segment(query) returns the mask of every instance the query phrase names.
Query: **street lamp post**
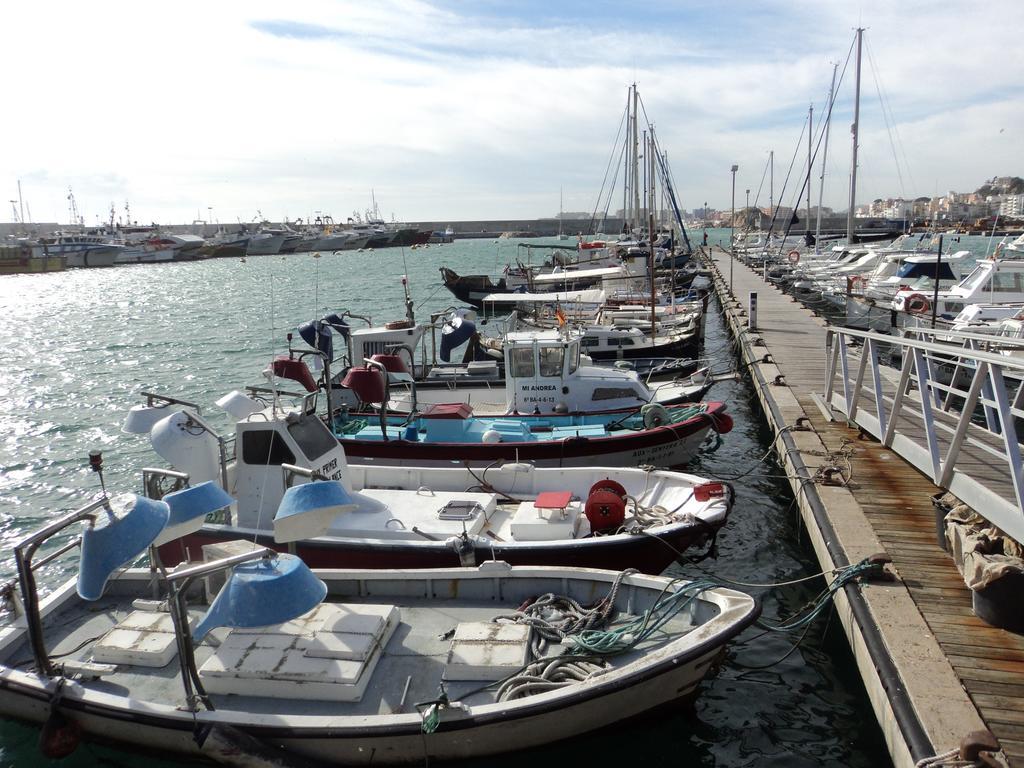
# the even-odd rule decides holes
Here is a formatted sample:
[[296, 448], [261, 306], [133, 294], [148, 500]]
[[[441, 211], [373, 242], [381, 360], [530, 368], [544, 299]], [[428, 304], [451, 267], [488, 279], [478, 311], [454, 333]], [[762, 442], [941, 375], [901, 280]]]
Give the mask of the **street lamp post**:
[[746, 229], [750, 227], [750, 219], [751, 215], [749, 209], [749, 196], [750, 190], [746, 188], [746, 201], [744, 211], [744, 228]]
[[733, 290], [733, 267], [735, 260], [735, 244], [734, 239], [735, 217], [735, 176], [738, 169], [738, 164], [731, 165], [732, 183], [732, 201], [731, 205], [732, 213], [730, 223], [730, 280], [729, 282], [730, 294]]

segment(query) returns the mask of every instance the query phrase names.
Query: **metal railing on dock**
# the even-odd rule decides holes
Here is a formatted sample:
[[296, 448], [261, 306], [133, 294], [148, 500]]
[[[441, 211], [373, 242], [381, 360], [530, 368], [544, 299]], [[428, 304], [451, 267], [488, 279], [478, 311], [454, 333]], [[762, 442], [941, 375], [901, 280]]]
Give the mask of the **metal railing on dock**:
[[1024, 343], [983, 334], [916, 328], [902, 338], [874, 332], [832, 327], [827, 333], [827, 361], [824, 398], [826, 405], [900, 455], [943, 488], [948, 489], [1013, 539], [1024, 543], [1024, 469], [1018, 432], [1024, 416]]

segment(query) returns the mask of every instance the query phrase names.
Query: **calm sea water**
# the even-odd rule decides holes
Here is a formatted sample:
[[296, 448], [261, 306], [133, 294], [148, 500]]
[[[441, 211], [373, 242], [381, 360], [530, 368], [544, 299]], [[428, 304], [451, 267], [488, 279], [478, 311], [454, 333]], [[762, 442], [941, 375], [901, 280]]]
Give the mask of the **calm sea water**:
[[[268, 256], [58, 273], [0, 277], [0, 427], [0, 579], [13, 576], [12, 543], [43, 522], [86, 502], [99, 488], [87, 465], [88, 451], [103, 450], [108, 490], [138, 490], [142, 466], [155, 462], [147, 438], [119, 432], [124, 414], [146, 389], [198, 403], [216, 426], [229, 427], [212, 402], [229, 390], [261, 381], [260, 371], [285, 347], [285, 334], [304, 321], [346, 309], [384, 322], [404, 314], [402, 275], [408, 275], [419, 319], [455, 301], [441, 285], [438, 267], [447, 264], [461, 273], [495, 272], [518, 255], [514, 241], [468, 240], [425, 249]], [[890, 761], [838, 623], [823, 617], [791, 654], [794, 638], [752, 630], [732, 646], [721, 672], [706, 682], [693, 712], [663, 713], [525, 756], [549, 764], [572, 762], [721, 766], [880, 766]], [[751, 583], [780, 582], [816, 573], [816, 562], [802, 540], [791, 494], [773, 463], [760, 461], [770, 445], [748, 382], [717, 384], [710, 397], [726, 401], [737, 425], [722, 441], [711, 441], [691, 471], [735, 480], [738, 497], [731, 519], [719, 538], [719, 557], [700, 566], [715, 576]], [[38, 729], [0, 719], [0, 766], [41, 765], [36, 746]], [[778, 590], [752, 589], [764, 597], [764, 617], [774, 619], [792, 614], [822, 588], [819, 580]], [[137, 765], [137, 755], [85, 743], [62, 766]], [[713, 311], [707, 326], [706, 350], [720, 370], [735, 362], [720, 320]], [[74, 559], [57, 562], [39, 572], [44, 587], [51, 589], [73, 573]], [[521, 756], [486, 760], [488, 767], [519, 765]], [[964, 238], [964, 247], [984, 253], [984, 238]], [[181, 764], [148, 759], [150, 767]], [[716, 243], [728, 231], [714, 231], [709, 240]], [[698, 576], [690, 565], [683, 572]]]

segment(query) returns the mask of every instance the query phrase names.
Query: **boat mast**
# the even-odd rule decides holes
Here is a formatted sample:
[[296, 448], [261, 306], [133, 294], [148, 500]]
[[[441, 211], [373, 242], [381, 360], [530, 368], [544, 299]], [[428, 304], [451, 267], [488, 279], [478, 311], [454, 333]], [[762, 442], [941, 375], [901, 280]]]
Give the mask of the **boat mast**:
[[855, 83], [854, 121], [851, 129], [853, 141], [850, 186], [849, 207], [847, 221], [847, 244], [852, 245], [854, 241], [854, 211], [856, 188], [857, 162], [859, 125], [861, 66], [861, 52], [863, 28], [857, 28], [856, 33], [857, 48], [856, 55]]
[[20, 180], [17, 180], [18, 193], [18, 197], [20, 216], [20, 222], [23, 229], [25, 222], [24, 206], [23, 202], [21, 185]]
[[649, 253], [648, 276], [651, 294], [651, 332], [652, 348], [656, 340], [656, 299], [655, 276], [654, 241], [654, 193], [655, 154], [653, 129], [651, 125], [650, 144], [646, 149], [645, 166], [649, 166], [648, 215], [649, 236], [648, 241]]
[[813, 131], [813, 103], [809, 106], [808, 129], [808, 162], [807, 185], [807, 215], [804, 230], [808, 232], [811, 218], [811, 186], [813, 153], [812, 147]]
[[770, 150], [769, 154], [770, 182], [770, 203], [769, 207], [772, 212], [772, 215], [774, 219], [774, 199], [773, 195], [774, 177], [774, 151]]
[[623, 203], [622, 207], [623, 223], [623, 233], [628, 228], [629, 216], [629, 204], [631, 187], [632, 181], [630, 173], [630, 153], [628, 150], [631, 134], [632, 127], [631, 116], [631, 93], [627, 90], [626, 135], [623, 150], [623, 159], [624, 163], [623, 174], [624, 183], [623, 188]]
[[816, 224], [815, 241], [815, 254], [820, 252], [819, 246], [821, 227], [823, 196], [824, 180], [832, 111], [834, 103], [835, 85], [838, 63], [834, 63], [833, 68], [833, 74], [827, 103], [828, 105], [826, 113], [823, 155], [820, 173], [819, 198]]
[[632, 87], [633, 93], [633, 109], [632, 114], [633, 136], [633, 159], [632, 157], [634, 182], [633, 189], [633, 197], [634, 209], [633, 218], [636, 225], [639, 226], [640, 205], [639, 162], [639, 136], [637, 122], [638, 92], [635, 82]]

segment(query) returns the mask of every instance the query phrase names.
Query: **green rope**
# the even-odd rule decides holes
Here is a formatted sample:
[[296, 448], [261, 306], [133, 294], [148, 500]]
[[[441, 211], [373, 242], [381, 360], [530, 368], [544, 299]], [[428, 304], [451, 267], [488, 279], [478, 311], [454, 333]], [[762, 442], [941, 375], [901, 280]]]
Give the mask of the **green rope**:
[[616, 655], [626, 652], [658, 631], [677, 614], [691, 606], [701, 593], [717, 586], [715, 582], [708, 580], [690, 582], [673, 592], [666, 591], [673, 585], [669, 585], [652, 607], [635, 619], [613, 629], [603, 630], [588, 630], [566, 637], [581, 652], [605, 656]]

